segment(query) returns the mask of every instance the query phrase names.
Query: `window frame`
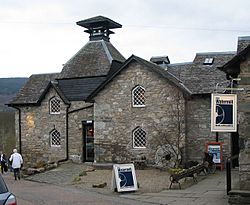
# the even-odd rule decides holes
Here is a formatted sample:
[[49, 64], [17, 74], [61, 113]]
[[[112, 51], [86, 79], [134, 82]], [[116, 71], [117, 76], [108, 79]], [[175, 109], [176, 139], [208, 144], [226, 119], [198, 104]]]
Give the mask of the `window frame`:
[[214, 58], [212, 57], [209, 57], [205, 58], [205, 59], [203, 63], [205, 65], [212, 65], [214, 61]]
[[[140, 127], [136, 127], [132, 132], [132, 143], [133, 149], [146, 149], [147, 147], [147, 132], [145, 130]], [[145, 140], [144, 138], [145, 142], [145, 145], [143, 146], [136, 146], [135, 143], [135, 138], [137, 137], [141, 137], [139, 136], [135, 136], [136, 131], [137, 131], [140, 130], [144, 132], [145, 134], [144, 133]]]
[[[145, 107], [146, 106], [145, 101], [145, 88], [143, 86], [139, 85], [135, 86], [132, 90], [132, 107], [136, 107], [140, 108], [141, 107]], [[135, 103], [135, 99], [138, 99], [139, 97], [135, 95], [135, 91], [138, 89], [142, 89], [143, 91], [143, 96], [144, 100], [143, 104], [138, 104], [140, 105], [136, 104]]]
[[[50, 146], [53, 147], [61, 147], [61, 133], [56, 129], [53, 129], [50, 133]], [[53, 140], [53, 136], [52, 136], [54, 132], [55, 132], [59, 133], [59, 137], [60, 141], [59, 140], [60, 144], [60, 145], [52, 144]]]
[[[56, 97], [52, 97], [49, 102], [49, 108], [50, 114], [55, 115], [57, 115], [61, 113], [61, 99], [55, 96]], [[59, 111], [57, 112], [52, 112], [52, 102], [56, 100], [59, 101]]]

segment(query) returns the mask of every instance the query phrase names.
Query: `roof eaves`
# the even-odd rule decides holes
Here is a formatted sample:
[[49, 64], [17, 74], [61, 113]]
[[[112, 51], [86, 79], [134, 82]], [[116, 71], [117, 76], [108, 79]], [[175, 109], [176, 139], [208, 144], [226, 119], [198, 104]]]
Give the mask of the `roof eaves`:
[[116, 75], [120, 73], [120, 71], [124, 69], [127, 65], [133, 61], [133, 60], [138, 62], [153, 70], [155, 72], [156, 72], [161, 75], [165, 78], [167, 79], [182, 90], [186, 93], [186, 94], [191, 95], [192, 93], [178, 78], [165, 70], [159, 66], [154, 64], [134, 55], [131, 55], [119, 69], [110, 76], [94, 91], [86, 98], [86, 101], [92, 101], [93, 97], [95, 97], [99, 91], [101, 91]]
[[250, 43], [248, 46], [236, 55], [229, 61], [227, 63], [220, 67], [218, 67], [219, 69], [224, 70], [227, 68], [228, 68], [238, 63], [243, 60], [244, 60], [245, 56], [250, 50]]
[[69, 105], [71, 103], [69, 101], [58, 86], [58, 83], [53, 81], [51, 81], [51, 84], [52, 86], [56, 91], [61, 98], [65, 104]]
[[40, 104], [36, 103], [20, 103], [16, 102], [18, 103], [8, 103], [4, 105], [8, 105], [6, 106], [11, 107], [15, 108], [19, 106], [33, 106], [31, 105], [35, 106]]
[[173, 84], [179, 88], [188, 95], [191, 95], [192, 93], [183, 83], [183, 82], [174, 75], [161, 67], [151, 62], [149, 62], [136, 56], [135, 55], [136, 60], [148, 67], [152, 69], [156, 72], [161, 75], [166, 79], [168, 80]]
[[51, 81], [49, 82], [48, 83], [46, 87], [43, 91], [39, 98], [36, 102], [39, 106], [40, 104], [45, 97], [46, 94], [51, 86]]

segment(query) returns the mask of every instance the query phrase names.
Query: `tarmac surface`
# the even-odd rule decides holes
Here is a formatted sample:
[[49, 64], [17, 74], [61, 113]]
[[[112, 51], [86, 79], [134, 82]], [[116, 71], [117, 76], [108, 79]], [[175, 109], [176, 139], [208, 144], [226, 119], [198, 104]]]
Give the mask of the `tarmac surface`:
[[[169, 186], [169, 175], [165, 172], [157, 170], [136, 170], [136, 176], [140, 186], [137, 192], [120, 193], [114, 192], [111, 188], [112, 169], [93, 169], [93, 167], [89, 165], [83, 164], [65, 163], [52, 170], [30, 176], [24, 179], [27, 180], [54, 185], [73, 187], [79, 190], [84, 190], [101, 194], [104, 196], [107, 195], [136, 202], [134, 204], [138, 202], [144, 202], [150, 204], [173, 205], [228, 205], [228, 197], [226, 193], [226, 172], [224, 171], [217, 170], [215, 174], [205, 175], [198, 175], [198, 183], [193, 182], [192, 178], [182, 181], [182, 189], [180, 190], [176, 184], [170, 191]], [[235, 188], [238, 182], [238, 172], [236, 169], [232, 171], [232, 187]], [[93, 188], [92, 184], [104, 184], [103, 188]]]

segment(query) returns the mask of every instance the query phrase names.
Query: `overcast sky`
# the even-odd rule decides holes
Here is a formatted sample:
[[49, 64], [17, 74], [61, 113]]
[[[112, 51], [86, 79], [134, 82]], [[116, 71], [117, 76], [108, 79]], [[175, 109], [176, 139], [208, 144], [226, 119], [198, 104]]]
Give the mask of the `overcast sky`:
[[188, 62], [192, 61], [197, 52], [235, 51], [237, 46], [237, 40], [239, 36], [250, 36], [250, 0], [127, 0], [123, 1], [115, 0], [22, 0], [0, 0], [0, 77], [28, 77], [33, 74], [60, 72], [63, 64], [69, 60], [76, 52], [88, 42], [88, 34], [83, 32], [84, 28], [75, 25], [77, 21], [100, 15], [107, 17], [123, 25], [122, 29], [116, 29], [110, 40], [113, 45], [127, 58], [133, 54], [148, 60], [153, 56], [161, 56], [165, 55], [169, 56], [171, 63]]

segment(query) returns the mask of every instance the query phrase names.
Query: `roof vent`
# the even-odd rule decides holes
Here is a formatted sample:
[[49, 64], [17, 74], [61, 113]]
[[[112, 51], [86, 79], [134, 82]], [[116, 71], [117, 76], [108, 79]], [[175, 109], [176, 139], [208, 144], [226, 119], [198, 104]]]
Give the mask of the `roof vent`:
[[210, 58], [212, 57], [208, 58], [205, 58], [204, 63], [203, 61], [203, 65], [212, 65], [214, 60], [214, 58]]
[[91, 18], [77, 22], [76, 24], [83, 27], [87, 28], [87, 30], [85, 30], [85, 32], [90, 34], [90, 41], [100, 40], [104, 40], [109, 41], [109, 36], [110, 34], [114, 34], [114, 32], [109, 29], [121, 28], [122, 26], [122, 25], [108, 18], [101, 16], [97, 16], [92, 18]]
[[151, 57], [150, 61], [160, 66], [165, 67], [165, 65], [170, 64], [170, 60], [169, 60], [168, 56], [154, 56], [156, 57]]

